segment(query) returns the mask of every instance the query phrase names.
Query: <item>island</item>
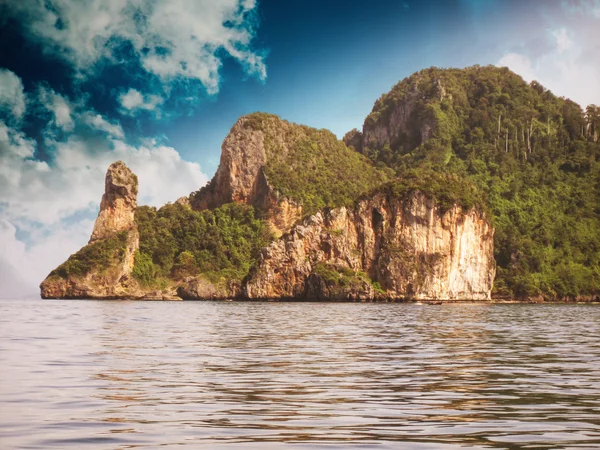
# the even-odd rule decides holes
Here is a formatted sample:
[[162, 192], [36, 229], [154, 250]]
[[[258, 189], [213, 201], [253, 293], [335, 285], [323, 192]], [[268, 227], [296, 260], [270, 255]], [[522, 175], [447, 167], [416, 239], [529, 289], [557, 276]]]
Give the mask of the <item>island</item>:
[[599, 192], [596, 157], [600, 156], [598, 108], [592, 107], [585, 113], [572, 101], [557, 97], [535, 82], [527, 83], [506, 68], [476, 66], [465, 69], [426, 69], [403, 80], [378, 100], [360, 130], [352, 130], [341, 140], [327, 130], [293, 124], [271, 114], [255, 113], [239, 118], [223, 142], [219, 167], [212, 180], [198, 191], [158, 209], [137, 204], [138, 179], [123, 162], [114, 162], [108, 169], [98, 217], [88, 244], [49, 274], [40, 286], [42, 298], [195, 300], [238, 299], [348, 301], [490, 301], [492, 297], [543, 300], [597, 300], [600, 283]]

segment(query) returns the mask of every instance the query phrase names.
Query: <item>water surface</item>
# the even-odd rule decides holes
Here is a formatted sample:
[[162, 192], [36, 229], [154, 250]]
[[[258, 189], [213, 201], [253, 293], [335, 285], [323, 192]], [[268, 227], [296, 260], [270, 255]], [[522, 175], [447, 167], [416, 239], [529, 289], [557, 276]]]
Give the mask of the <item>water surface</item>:
[[205, 448], [300, 449], [325, 448], [371, 449], [548, 448], [600, 449], [600, 305], [455, 305], [199, 302], [170, 302], [1, 300], [0, 305], [0, 448]]

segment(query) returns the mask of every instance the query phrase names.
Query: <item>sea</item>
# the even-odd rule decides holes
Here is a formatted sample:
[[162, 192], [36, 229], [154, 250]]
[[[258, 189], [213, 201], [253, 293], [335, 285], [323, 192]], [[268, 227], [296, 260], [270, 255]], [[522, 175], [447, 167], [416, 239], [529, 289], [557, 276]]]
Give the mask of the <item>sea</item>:
[[376, 303], [180, 302], [65, 300], [0, 300], [0, 449], [180, 449], [184, 448], [231, 449], [600, 449], [600, 305], [572, 304], [441, 304]]

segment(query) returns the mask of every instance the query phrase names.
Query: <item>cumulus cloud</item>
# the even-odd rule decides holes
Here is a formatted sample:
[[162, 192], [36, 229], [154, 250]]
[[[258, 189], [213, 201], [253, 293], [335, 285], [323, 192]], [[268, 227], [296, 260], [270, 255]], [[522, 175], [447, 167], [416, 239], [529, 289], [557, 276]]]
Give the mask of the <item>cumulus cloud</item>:
[[120, 124], [110, 122], [101, 115], [90, 111], [85, 111], [80, 117], [81, 121], [90, 127], [96, 130], [101, 131], [106, 133], [112, 137], [123, 139], [125, 137], [124, 132]]
[[7, 2], [8, 10], [20, 18], [34, 38], [44, 45], [47, 51], [56, 52], [70, 62], [83, 74], [93, 70], [98, 62], [121, 63], [120, 51], [126, 47], [131, 50], [143, 68], [150, 74], [167, 83], [179, 78], [198, 80], [210, 94], [217, 92], [219, 87], [219, 71], [223, 54], [227, 54], [239, 62], [248, 73], [264, 80], [266, 76], [266, 67], [262, 55], [252, 49], [251, 42], [254, 34], [253, 13], [257, 3], [247, 0], [92, 0], [83, 2], [79, 0], [33, 0], [22, 2]]
[[17, 238], [17, 229], [10, 221], [0, 218], [0, 298], [17, 298], [23, 296], [30, 296], [39, 295], [39, 284], [53, 269], [63, 262], [69, 255], [74, 253], [87, 243], [93, 226], [93, 221], [89, 219], [66, 224], [58, 222], [51, 227], [32, 231], [29, 246]]
[[11, 71], [6, 69], [0, 69], [0, 110], [8, 110], [16, 120], [21, 119], [25, 112], [26, 108], [26, 99], [21, 79]]
[[572, 2], [565, 6], [564, 25], [552, 30], [545, 30], [543, 38], [548, 44], [544, 50], [536, 54], [526, 54], [522, 52], [513, 52], [507, 53], [498, 61], [497, 65], [506, 66], [523, 77], [527, 81], [536, 80], [557, 95], [566, 97], [575, 101], [585, 108], [589, 104], [600, 104], [600, 39], [600, 35], [597, 30], [600, 29], [600, 16], [595, 15], [593, 5], [598, 8], [598, 1], [594, 4], [587, 2]]
[[573, 42], [572, 42], [566, 29], [562, 28], [553, 32], [553, 34], [556, 40], [556, 50], [560, 55], [565, 51], [569, 50], [572, 46]]
[[75, 131], [75, 126], [80, 128], [85, 126], [93, 130], [105, 133], [112, 137], [123, 139], [125, 137], [124, 132], [120, 124], [108, 120], [100, 114], [88, 109], [86, 105], [81, 102], [77, 104], [72, 102], [62, 95], [47, 87], [42, 86], [39, 90], [38, 98], [40, 106], [52, 114], [52, 120], [48, 125], [47, 129], [57, 128], [65, 132], [71, 132]]
[[514, 72], [520, 75], [524, 79], [529, 82], [536, 79], [537, 75], [536, 71], [533, 66], [532, 62], [530, 58], [524, 55], [516, 53], [508, 53], [503, 56], [498, 63], [499, 66], [505, 66], [510, 68]]
[[42, 86], [39, 91], [39, 98], [42, 105], [53, 114], [54, 125], [63, 130], [70, 131], [74, 129], [74, 122], [72, 116], [72, 112], [74, 108], [64, 97], [53, 90]]
[[162, 104], [164, 100], [160, 96], [154, 95], [144, 95], [137, 90], [132, 88], [127, 91], [119, 95], [119, 101], [125, 113], [132, 114], [139, 110], [154, 111], [158, 106]]

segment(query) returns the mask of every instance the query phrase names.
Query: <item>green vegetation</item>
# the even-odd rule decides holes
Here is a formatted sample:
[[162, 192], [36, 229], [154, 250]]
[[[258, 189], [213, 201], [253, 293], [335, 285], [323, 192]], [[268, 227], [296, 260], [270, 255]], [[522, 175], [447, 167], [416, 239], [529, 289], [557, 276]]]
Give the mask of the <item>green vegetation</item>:
[[374, 283], [366, 273], [359, 271], [355, 271], [347, 267], [338, 266], [326, 263], [317, 263], [313, 269], [312, 273], [319, 276], [329, 288], [350, 288], [354, 286], [361, 289], [365, 282], [371, 284], [377, 292], [383, 293], [384, 291], [379, 283]]
[[135, 264], [133, 269], [132, 274], [142, 285], [147, 286], [152, 285], [155, 281], [156, 271], [151, 256], [145, 253], [142, 253], [138, 250], [136, 250], [135, 255]]
[[482, 193], [471, 181], [452, 173], [437, 172], [432, 170], [419, 170], [411, 169], [404, 172], [402, 177], [376, 188], [371, 194], [381, 192], [395, 198], [406, 199], [411, 193], [419, 191], [434, 199], [443, 213], [455, 205], [459, 205], [466, 210], [476, 207], [483, 211], [487, 209], [487, 202]]
[[133, 275], [141, 284], [150, 285], [161, 279], [178, 279], [199, 274], [214, 282], [226, 280], [240, 280], [245, 277], [258, 256], [260, 251], [271, 239], [267, 227], [263, 221], [256, 218], [254, 210], [251, 206], [241, 205], [232, 203], [213, 210], [194, 211], [187, 207], [179, 204], [168, 204], [159, 209], [145, 206], [136, 209], [136, 220], [140, 234], [140, 247], [136, 255]]
[[378, 282], [372, 282], [372, 285], [376, 292], [380, 294], [385, 294], [386, 292], [382, 287], [380, 283]]
[[74, 277], [81, 277], [86, 275], [91, 271], [101, 274], [113, 267], [122, 260], [125, 254], [128, 233], [124, 231], [109, 238], [91, 244], [84, 247], [74, 254], [70, 256], [68, 260], [49, 274], [63, 278]]
[[261, 113], [256, 113], [247, 117], [245, 126], [263, 131], [267, 156], [267, 162], [264, 171], [270, 184], [283, 195], [302, 204], [305, 214], [312, 214], [325, 207], [350, 206], [356, 198], [387, 180], [391, 171], [376, 169], [370, 161], [362, 155], [351, 150], [330, 131], [299, 125], [291, 124], [272, 115]]
[[[464, 206], [487, 200], [495, 227], [495, 256], [497, 264], [495, 294], [573, 296], [597, 293], [600, 288], [600, 108], [591, 105], [584, 111], [572, 101], [557, 97], [537, 82], [527, 83], [506, 68], [475, 66], [464, 70], [431, 68], [415, 74], [399, 83], [377, 101], [365, 124], [366, 129], [387, 125], [398, 103], [412, 104], [413, 108], [404, 128], [391, 124], [402, 131], [383, 142], [365, 142], [362, 151], [378, 165], [384, 165], [394, 170], [400, 180], [385, 188], [401, 195], [412, 189], [418, 188], [437, 198], [445, 207], [455, 199]], [[479, 193], [468, 187], [467, 181], [477, 186]], [[444, 192], [444, 176], [448, 181], [448, 191]], [[422, 143], [422, 136], [430, 137]]]

